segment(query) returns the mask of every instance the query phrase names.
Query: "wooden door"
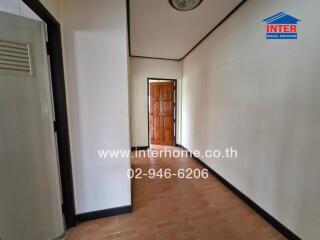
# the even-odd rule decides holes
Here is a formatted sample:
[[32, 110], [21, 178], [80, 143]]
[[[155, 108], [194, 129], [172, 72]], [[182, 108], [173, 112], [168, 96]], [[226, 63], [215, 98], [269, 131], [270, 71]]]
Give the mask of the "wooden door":
[[150, 109], [149, 114], [150, 126], [150, 140], [151, 144], [162, 145], [174, 145], [174, 103], [175, 99], [174, 94], [174, 82], [156, 82], [154, 83], [150, 83]]

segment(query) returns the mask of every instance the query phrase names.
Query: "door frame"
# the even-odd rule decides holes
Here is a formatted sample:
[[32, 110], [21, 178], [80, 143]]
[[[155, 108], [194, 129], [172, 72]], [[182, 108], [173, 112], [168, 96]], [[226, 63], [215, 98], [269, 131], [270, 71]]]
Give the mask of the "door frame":
[[66, 228], [68, 229], [76, 225], [75, 207], [73, 183], [71, 159], [70, 150], [68, 121], [66, 99], [65, 85], [64, 72], [60, 24], [42, 4], [37, 0], [22, 0], [25, 4], [39, 16], [47, 25], [48, 40], [47, 45], [47, 50], [50, 57], [51, 77], [54, 106], [55, 116], [54, 128], [57, 135], [58, 151], [60, 170], [61, 186], [63, 202], [62, 207]]
[[152, 77], [151, 78], [147, 78], [147, 93], [148, 119], [148, 148], [150, 148], [150, 111], [149, 94], [150, 94], [149, 90], [150, 82], [153, 80], [157, 80], [172, 81], [174, 85], [174, 142], [173, 146], [176, 146], [177, 144], [177, 99], [177, 79], [160, 78]]

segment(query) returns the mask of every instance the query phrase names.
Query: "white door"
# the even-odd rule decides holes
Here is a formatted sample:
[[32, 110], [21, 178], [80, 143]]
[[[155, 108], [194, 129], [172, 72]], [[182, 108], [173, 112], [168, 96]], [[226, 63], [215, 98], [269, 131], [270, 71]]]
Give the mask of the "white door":
[[63, 234], [64, 230], [60, 191], [58, 165], [54, 142], [53, 116], [50, 91], [50, 81], [46, 51], [45, 28], [43, 23], [11, 14], [0, 12], [0, 240], [48, 240]]

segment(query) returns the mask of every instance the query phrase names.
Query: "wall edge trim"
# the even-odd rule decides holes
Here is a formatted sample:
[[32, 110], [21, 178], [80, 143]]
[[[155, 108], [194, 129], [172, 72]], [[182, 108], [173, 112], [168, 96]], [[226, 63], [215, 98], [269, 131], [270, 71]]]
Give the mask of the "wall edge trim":
[[131, 151], [140, 150], [145, 150], [149, 149], [149, 146], [133, 146], [132, 148], [131, 146]]
[[248, 0], [243, 0], [234, 8], [215, 26], [199, 41], [181, 58], [178, 60], [183, 60], [194, 50], [208, 37], [217, 29], [235, 12]]
[[77, 222], [81, 222], [91, 220], [107, 217], [109, 217], [124, 214], [133, 212], [132, 211], [132, 205], [129, 205], [120, 207], [106, 209], [95, 211], [78, 214], [76, 216]]
[[189, 152], [191, 157], [195, 160], [201, 165], [205, 168], [215, 177], [237, 196], [257, 213], [282, 234], [290, 240], [301, 240], [303, 239], [299, 237], [284, 225], [265, 210], [257, 204], [228, 181], [205, 163], [200, 159], [194, 156], [187, 148], [180, 144], [177, 144], [177, 147], [179, 147]]
[[131, 29], [130, 24], [131, 26], [130, 19], [130, 0], [126, 0], [127, 21], [128, 43], [129, 57], [144, 58], [151, 59], [168, 60], [177, 61], [181, 61], [183, 60], [207, 38], [212, 33], [224, 22], [237, 10], [242, 6], [242, 4], [246, 2], [248, 0], [243, 0], [234, 8], [216, 25], [201, 39], [184, 55], [180, 58], [176, 59], [166, 58], [159, 57], [143, 56], [139, 56], [131, 54], [131, 42], [130, 31]]

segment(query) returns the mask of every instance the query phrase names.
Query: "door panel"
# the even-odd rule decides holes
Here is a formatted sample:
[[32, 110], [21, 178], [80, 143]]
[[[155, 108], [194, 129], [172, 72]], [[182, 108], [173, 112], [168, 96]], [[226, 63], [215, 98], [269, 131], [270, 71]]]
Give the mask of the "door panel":
[[155, 129], [159, 128], [161, 125], [160, 116], [159, 115], [157, 116], [152, 116], [154, 120], [154, 125]]
[[172, 126], [172, 120], [171, 116], [163, 116], [163, 127], [166, 128], [171, 128]]
[[172, 133], [171, 129], [164, 129], [163, 132], [163, 136], [165, 144], [166, 142], [170, 142], [172, 138]]
[[153, 105], [152, 112], [155, 114], [160, 114], [160, 101], [156, 100], [153, 100], [153, 102], [152, 107]]
[[[0, 122], [0, 238], [7, 240], [42, 240], [51, 239], [64, 233], [64, 228], [61, 204], [58, 163], [55, 148], [52, 107], [50, 92], [49, 74], [45, 38], [45, 25], [40, 22], [9, 14], [0, 12], [0, 40], [10, 48], [2, 48], [2, 54], [0, 58], [7, 63], [0, 65], [0, 107], [1, 111]], [[23, 67], [17, 66], [23, 63]], [[23, 46], [28, 46], [26, 50]]]
[[151, 144], [166, 145], [174, 145], [174, 82], [157, 82], [155, 83], [150, 83], [150, 110], [149, 117], [150, 121], [149, 125], [150, 131], [150, 140]]
[[171, 115], [173, 112], [172, 113], [173, 108], [172, 110], [173, 101], [169, 100], [162, 100], [162, 112], [165, 114]]

